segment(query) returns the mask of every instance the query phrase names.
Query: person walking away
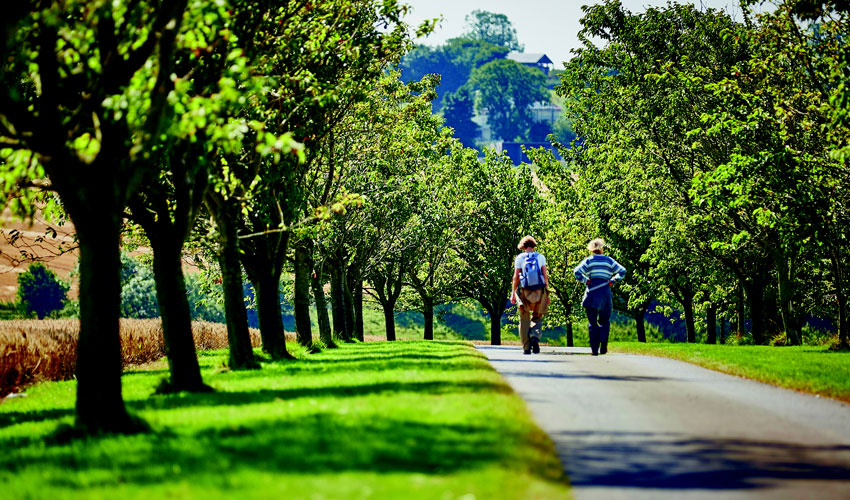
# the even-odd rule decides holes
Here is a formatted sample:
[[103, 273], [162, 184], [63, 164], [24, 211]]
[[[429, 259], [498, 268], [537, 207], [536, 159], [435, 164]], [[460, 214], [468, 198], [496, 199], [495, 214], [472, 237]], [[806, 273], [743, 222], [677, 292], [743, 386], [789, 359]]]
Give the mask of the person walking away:
[[587, 285], [582, 303], [588, 317], [589, 338], [592, 355], [606, 354], [610, 328], [610, 318], [613, 308], [611, 287], [626, 276], [626, 269], [612, 258], [602, 254], [606, 243], [602, 238], [596, 238], [589, 243], [587, 247], [592, 254], [583, 260], [574, 270], [575, 279]]
[[550, 300], [547, 286], [549, 279], [545, 257], [535, 251], [537, 243], [532, 236], [524, 236], [519, 243], [517, 248], [522, 251], [515, 259], [514, 273], [512, 283], [511, 304], [519, 304], [520, 321], [519, 330], [524, 354], [540, 353], [539, 343], [541, 334], [541, 321], [547, 310]]

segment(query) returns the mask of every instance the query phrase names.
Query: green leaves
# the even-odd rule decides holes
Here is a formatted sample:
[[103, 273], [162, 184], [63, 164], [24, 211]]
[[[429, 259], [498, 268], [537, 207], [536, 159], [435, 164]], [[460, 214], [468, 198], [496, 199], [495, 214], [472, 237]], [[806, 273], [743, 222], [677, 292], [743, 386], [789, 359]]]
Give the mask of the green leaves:
[[548, 102], [548, 94], [545, 89], [545, 76], [540, 70], [528, 67], [509, 59], [496, 59], [472, 71], [468, 85], [479, 93], [476, 103], [476, 108], [479, 113], [486, 113], [495, 135], [506, 141], [523, 140], [528, 139], [533, 121], [530, 106], [536, 102]]

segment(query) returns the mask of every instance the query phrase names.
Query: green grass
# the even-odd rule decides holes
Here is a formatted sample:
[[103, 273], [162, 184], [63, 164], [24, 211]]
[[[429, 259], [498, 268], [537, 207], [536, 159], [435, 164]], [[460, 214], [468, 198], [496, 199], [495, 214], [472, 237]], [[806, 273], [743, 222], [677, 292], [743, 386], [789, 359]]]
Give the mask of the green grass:
[[164, 363], [124, 374], [124, 396], [129, 408], [152, 424], [153, 432], [131, 436], [103, 436], [64, 442], [56, 428], [72, 421], [75, 385], [73, 381], [44, 383], [28, 389], [29, 396], [0, 403], [0, 476], [5, 498], [146, 498], [246, 498], [329, 499], [362, 498], [481, 499], [570, 498], [551, 440], [533, 422], [525, 405], [479, 353], [465, 342], [416, 342], [350, 344], [313, 355], [300, 352], [301, 360], [263, 364], [263, 370], [233, 373], [223, 368], [226, 352], [201, 353], [205, 380], [218, 390], [209, 394], [151, 395], [165, 371]]
[[672, 343], [653, 343], [645, 344], [633, 342], [619, 343], [611, 344], [611, 351], [667, 357], [684, 361], [719, 371], [792, 389], [850, 402], [850, 353], [830, 350], [822, 346], [785, 347], [771, 346], [739, 346]]

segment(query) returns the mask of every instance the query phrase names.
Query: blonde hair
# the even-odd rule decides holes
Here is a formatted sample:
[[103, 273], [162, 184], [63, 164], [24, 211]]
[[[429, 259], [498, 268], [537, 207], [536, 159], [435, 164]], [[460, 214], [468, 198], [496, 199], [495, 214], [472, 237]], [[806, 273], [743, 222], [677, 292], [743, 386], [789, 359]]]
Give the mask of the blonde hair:
[[587, 246], [588, 251], [594, 253], [597, 251], [602, 251], [606, 245], [605, 240], [601, 238], [597, 238], [590, 241]]
[[523, 250], [529, 247], [534, 249], [537, 245], [536, 240], [531, 236], [527, 235], [522, 238], [519, 243], [517, 247], [519, 250]]

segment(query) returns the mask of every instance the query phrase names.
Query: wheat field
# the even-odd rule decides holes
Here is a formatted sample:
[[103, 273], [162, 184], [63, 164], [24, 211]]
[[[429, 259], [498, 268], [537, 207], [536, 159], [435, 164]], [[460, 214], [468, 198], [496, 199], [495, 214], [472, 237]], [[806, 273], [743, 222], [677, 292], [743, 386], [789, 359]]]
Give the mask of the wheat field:
[[[0, 321], [0, 397], [37, 382], [48, 380], [66, 380], [74, 377], [79, 326], [79, 319], [58, 319], [54, 320], [24, 320]], [[166, 355], [160, 319], [122, 319], [120, 323], [122, 358], [125, 367], [155, 361]], [[226, 324], [203, 322], [193, 322], [193, 335], [197, 350], [223, 349], [228, 346]], [[259, 330], [250, 329], [252, 345], [257, 348], [261, 344]]]

